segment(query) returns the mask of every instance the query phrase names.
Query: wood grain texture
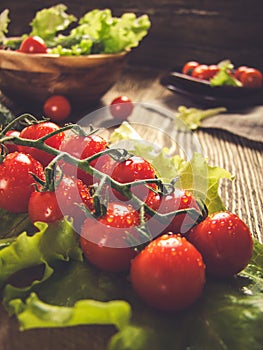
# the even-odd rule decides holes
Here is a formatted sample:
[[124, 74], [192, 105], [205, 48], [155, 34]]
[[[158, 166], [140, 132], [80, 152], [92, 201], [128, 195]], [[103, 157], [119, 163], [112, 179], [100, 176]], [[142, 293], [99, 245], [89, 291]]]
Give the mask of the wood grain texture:
[[[108, 1], [102, 0], [96, 0], [85, 2], [78, 0], [73, 2], [67, 0], [62, 2], [69, 7], [71, 13], [80, 16], [90, 9], [97, 8], [111, 8], [115, 16], [127, 11], [132, 11], [138, 14], [146, 13], [151, 17], [152, 27], [148, 36], [138, 48], [134, 50], [131, 56], [131, 62], [138, 64], [148, 65], [156, 67], [181, 67], [185, 61], [194, 59], [207, 63], [215, 63], [226, 58], [231, 59], [235, 65], [247, 64], [263, 70], [263, 48], [262, 44], [263, 34], [262, 0], [220, 1], [166, 0], [162, 1], [154, 0], [140, 0], [122, 2], [115, 0]], [[17, 35], [29, 31], [29, 23], [37, 10], [57, 4], [55, 0], [33, 1], [25, 0], [21, 2], [17, 0], [10, 2], [3, 0], [0, 5], [0, 11], [5, 8], [9, 8], [11, 17], [10, 34]]]

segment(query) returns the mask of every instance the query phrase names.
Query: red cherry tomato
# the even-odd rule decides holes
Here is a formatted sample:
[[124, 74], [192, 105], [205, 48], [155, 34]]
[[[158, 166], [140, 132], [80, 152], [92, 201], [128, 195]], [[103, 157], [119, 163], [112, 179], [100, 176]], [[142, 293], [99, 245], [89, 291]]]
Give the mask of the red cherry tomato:
[[[47, 122], [42, 122], [30, 125], [23, 129], [20, 134], [20, 137], [31, 140], [36, 140], [51, 133], [51, 132], [59, 130], [60, 128], [58, 125], [52, 122]], [[26, 146], [18, 146], [18, 149], [22, 152], [31, 154], [32, 156], [43, 164], [43, 166], [47, 166], [54, 157], [48, 153], [37, 149], [37, 148]], [[59, 149], [62, 142], [65, 136], [64, 132], [61, 132], [49, 138], [45, 142], [46, 144], [56, 149]]]
[[182, 73], [187, 75], [191, 76], [194, 69], [200, 65], [201, 64], [196, 61], [190, 61], [188, 62], [184, 65], [182, 69]]
[[4, 160], [0, 165], [0, 208], [4, 209], [11, 212], [18, 213], [27, 211], [29, 199], [31, 194], [34, 190], [34, 185], [35, 181], [31, 173], [33, 173], [42, 180], [44, 179], [44, 173], [42, 165], [30, 155], [19, 152], [14, 152], [7, 155]]
[[247, 66], [241, 66], [237, 68], [234, 73], [234, 77], [238, 80], [240, 80], [241, 76], [248, 68]]
[[63, 215], [60, 209], [57, 201], [55, 192], [50, 191], [46, 191], [42, 192], [34, 191], [31, 195], [29, 200], [28, 207], [28, 212], [30, 220], [33, 223], [39, 221], [48, 223], [56, 221], [62, 218]]
[[252, 256], [253, 244], [252, 236], [248, 227], [237, 215], [227, 212], [219, 212], [209, 216], [203, 221], [192, 229], [187, 237], [201, 253], [207, 268], [207, 273], [213, 276], [221, 278], [230, 277], [244, 269]]
[[192, 77], [194, 77], [203, 80], [208, 80], [209, 78], [209, 69], [208, 65], [204, 64], [202, 64], [193, 69], [192, 73]]
[[[6, 142], [4, 143], [7, 148], [9, 153], [11, 153], [17, 151], [18, 151], [18, 146], [11, 142]], [[18, 137], [20, 136], [20, 132], [16, 130], [8, 130], [5, 135], [6, 136], [14, 136]]]
[[43, 39], [37, 36], [30, 36], [25, 39], [22, 42], [18, 51], [25, 53], [33, 54], [37, 54], [39, 53], [43, 54], [47, 53], [47, 48], [45, 43]]
[[110, 107], [110, 111], [113, 117], [119, 120], [124, 120], [128, 118], [131, 114], [133, 110], [134, 106], [131, 100], [126, 96], [119, 96], [112, 101]]
[[207, 73], [208, 79], [212, 79], [219, 71], [219, 67], [216, 65], [209, 65], [208, 67], [208, 71]]
[[70, 116], [72, 108], [71, 109], [71, 104], [67, 98], [61, 95], [53, 95], [46, 100], [43, 107], [44, 115], [48, 117], [52, 120], [56, 122], [60, 122], [65, 120]]
[[252, 88], [258, 88], [262, 87], [263, 78], [262, 73], [258, 70], [254, 68], [248, 68], [241, 74], [240, 78], [241, 84], [242, 82], [243, 87]]
[[[155, 169], [153, 167], [148, 161], [141, 157], [137, 156], [132, 156], [124, 161], [117, 164], [112, 173], [112, 178], [117, 181], [123, 183], [135, 182], [138, 180], [155, 179], [156, 175]], [[155, 184], [147, 183], [147, 187], [144, 183], [136, 186], [131, 186], [131, 192], [135, 195], [139, 197], [140, 199], [145, 200], [151, 190], [146, 187], [157, 188]], [[123, 195], [116, 191], [113, 191], [115, 195], [118, 199], [123, 200], [128, 199]]]
[[[172, 217], [167, 218], [166, 223], [160, 221], [154, 217], [150, 218], [147, 224], [150, 231], [154, 237], [158, 236], [162, 233], [166, 233], [171, 232], [176, 234], [179, 233], [185, 234], [187, 232], [192, 228], [195, 223], [195, 220], [185, 213], [183, 213]], [[200, 209], [192, 193], [188, 191], [179, 189], [175, 189], [173, 193], [160, 198], [160, 203], [158, 209], [158, 213], [163, 214], [167, 214], [178, 210], [194, 208], [200, 214]], [[146, 203], [147, 205], [149, 200], [147, 197]]]
[[84, 212], [79, 205], [84, 204], [89, 210], [93, 210], [93, 200], [88, 188], [88, 187], [83, 184], [81, 180], [68, 177], [63, 177], [58, 186], [54, 191], [46, 191], [40, 192], [36, 191], [31, 194], [28, 206], [28, 212], [31, 222], [33, 223], [37, 221], [47, 222], [53, 222], [58, 220], [65, 216], [73, 217], [74, 228], [80, 229], [80, 227], [86, 217]]
[[205, 281], [205, 267], [201, 255], [195, 247], [183, 237], [179, 235], [172, 235], [166, 234], [153, 241], [131, 261], [131, 280], [134, 290], [143, 301], [151, 306], [161, 310], [170, 311], [176, 311], [187, 307], [192, 304], [201, 296]]
[[123, 203], [116, 203], [110, 202], [107, 209], [107, 213], [103, 216], [97, 219], [88, 217], [85, 221], [82, 227], [80, 241], [83, 252], [86, 258], [97, 267], [106, 271], [116, 272], [125, 271], [129, 269], [131, 259], [135, 257], [137, 253], [129, 242], [129, 237], [133, 237], [134, 240], [137, 235], [137, 232], [135, 228], [140, 223], [139, 213], [130, 206], [128, 206]]
[[[84, 159], [94, 155], [105, 150], [108, 144], [107, 141], [98, 135], [81, 136], [74, 133], [67, 137], [61, 145], [60, 150], [68, 153], [78, 159]], [[64, 162], [60, 162], [62, 168], [65, 174], [70, 176], [74, 176], [82, 180], [85, 184], [90, 185], [94, 184], [97, 180], [95, 176], [94, 177], [86, 172], [70, 164]], [[100, 170], [104, 164], [109, 159], [109, 155], [105, 155], [93, 160], [90, 164], [94, 167]]]
[[64, 176], [56, 189], [56, 197], [60, 208], [63, 214], [63, 216], [67, 216], [73, 219], [73, 225], [76, 232], [80, 233], [81, 227], [83, 223], [86, 218], [86, 214], [81, 206], [83, 206], [89, 210], [90, 212], [94, 210], [93, 203], [93, 198], [88, 187], [79, 179], [71, 177]]

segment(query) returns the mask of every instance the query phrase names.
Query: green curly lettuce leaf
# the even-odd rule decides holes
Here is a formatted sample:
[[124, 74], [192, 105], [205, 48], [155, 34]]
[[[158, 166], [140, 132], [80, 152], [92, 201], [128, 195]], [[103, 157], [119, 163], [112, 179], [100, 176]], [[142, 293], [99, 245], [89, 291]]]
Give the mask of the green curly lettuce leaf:
[[0, 13], [0, 43], [2, 43], [6, 37], [6, 33], [8, 32], [8, 25], [10, 21], [9, 16], [9, 11], [7, 8]]
[[44, 223], [35, 223], [35, 226], [40, 230], [31, 236], [24, 232], [19, 235], [7, 246], [0, 250], [0, 286], [3, 286], [11, 276], [25, 269], [35, 267], [43, 264], [47, 267], [51, 267], [56, 260], [62, 260], [67, 261], [71, 259], [82, 259], [82, 253], [75, 234], [70, 223], [66, 220], [62, 220], [48, 225]]
[[95, 9], [88, 12], [79, 20], [79, 25], [72, 29], [69, 35], [59, 35], [55, 38], [50, 52], [62, 55], [83, 55], [101, 53], [117, 53], [138, 46], [140, 42], [147, 34], [151, 24], [148, 15], [143, 15], [138, 17], [133, 13], [126, 13], [119, 17], [113, 17], [110, 9], [98, 10], [100, 9]]
[[37, 12], [30, 24], [32, 28], [30, 35], [33, 36], [38, 36], [45, 40], [47, 44], [54, 39], [58, 32], [65, 30], [72, 22], [76, 21], [75, 15], [67, 14], [67, 7], [63, 4], [59, 4], [49, 8], [45, 8]]
[[[198, 129], [201, 125], [202, 120], [219, 114], [227, 111], [228, 110], [224, 107], [211, 108], [203, 110], [198, 108], [188, 108], [184, 106], [179, 106], [176, 115], [175, 122], [176, 126], [180, 127], [182, 121], [185, 128], [185, 126], [190, 130], [194, 130]], [[178, 122], [179, 119], [179, 124]]]
[[21, 330], [36, 328], [57, 327], [65, 327], [88, 324], [115, 325], [117, 329], [121, 329], [129, 322], [131, 309], [129, 304], [124, 301], [117, 301], [101, 302], [94, 300], [78, 300], [72, 307], [62, 306], [58, 306], [45, 303], [38, 298], [36, 294], [32, 293], [24, 302], [20, 299], [13, 299], [10, 303], [18, 317]]
[[241, 82], [240, 82], [231, 75], [231, 71], [233, 70], [234, 66], [229, 60], [223, 60], [225, 61], [221, 61], [218, 65], [219, 69], [219, 71], [210, 81], [210, 85], [213, 86], [220, 86], [224, 85], [235, 86], [239, 87], [242, 86]]

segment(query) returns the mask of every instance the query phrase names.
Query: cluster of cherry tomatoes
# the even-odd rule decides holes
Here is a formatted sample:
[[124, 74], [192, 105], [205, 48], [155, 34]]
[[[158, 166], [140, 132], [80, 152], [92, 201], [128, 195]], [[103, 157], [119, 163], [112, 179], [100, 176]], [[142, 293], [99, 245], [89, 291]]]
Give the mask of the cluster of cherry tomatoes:
[[[196, 301], [202, 294], [207, 275], [222, 278], [230, 277], [242, 270], [248, 263], [252, 253], [253, 243], [251, 233], [243, 221], [233, 213], [222, 212], [206, 216], [192, 193], [184, 189], [176, 189], [172, 192], [166, 193], [162, 192], [158, 177], [151, 163], [139, 156], [111, 157], [108, 151], [108, 141], [96, 134], [85, 134], [67, 131], [53, 122], [43, 121], [27, 126], [20, 132], [13, 130], [7, 132], [5, 136], [20, 136], [16, 141], [9, 138], [4, 144], [9, 151], [0, 165], [0, 208], [16, 213], [27, 212], [32, 223], [39, 221], [50, 223], [61, 219], [65, 216], [72, 218], [74, 227], [79, 234], [79, 242], [86, 260], [100, 269], [111, 272], [129, 272], [132, 286], [137, 294], [148, 304], [161, 310], [174, 311], [187, 307]], [[50, 181], [50, 165], [57, 153], [67, 155], [69, 159], [77, 159], [77, 163], [59, 158], [56, 165], [61, 170], [59, 178], [53, 173], [55, 182]], [[34, 146], [33, 141], [51, 134], [53, 135], [46, 138], [44, 142], [53, 151], [49, 153]], [[94, 172], [88, 172], [77, 164], [86, 158]], [[189, 210], [195, 211], [195, 218], [189, 214]], [[30, 145], [18, 140], [30, 140]], [[196, 217], [201, 221], [196, 225]]]
[[[263, 77], [261, 71], [255, 68], [250, 67], [242, 65], [234, 69], [229, 70], [228, 74], [239, 81], [243, 87], [252, 88], [258, 88], [262, 87]], [[210, 80], [218, 73], [220, 69], [218, 65], [216, 64], [209, 65], [200, 63], [196, 61], [189, 61], [184, 65], [182, 69], [182, 73], [198, 79], [205, 80]]]

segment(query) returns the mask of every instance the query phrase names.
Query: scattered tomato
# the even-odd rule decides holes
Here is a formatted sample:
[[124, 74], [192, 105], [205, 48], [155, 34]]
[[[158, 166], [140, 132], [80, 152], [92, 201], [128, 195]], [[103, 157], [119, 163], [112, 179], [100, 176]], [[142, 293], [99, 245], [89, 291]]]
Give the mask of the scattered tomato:
[[184, 65], [182, 69], [182, 73], [187, 75], [191, 76], [194, 69], [200, 65], [200, 63], [196, 61], [190, 61], [188, 62]]
[[122, 203], [116, 203], [110, 202], [107, 209], [107, 213], [98, 219], [87, 217], [82, 227], [80, 241], [83, 252], [86, 258], [97, 267], [105, 271], [118, 272], [129, 270], [131, 259], [135, 257], [137, 254], [132, 245], [132, 240], [129, 244], [129, 238], [137, 239], [137, 232], [134, 226], [138, 226], [140, 221], [138, 212], [131, 207]]
[[238, 216], [233, 213], [227, 212], [219, 212], [209, 216], [203, 221], [191, 229], [187, 237], [192, 244], [200, 251], [202, 255], [207, 268], [207, 273], [213, 276], [221, 278], [230, 277], [244, 269], [252, 256], [253, 244], [252, 236], [248, 227]]
[[64, 96], [60, 95], [53, 95], [46, 100], [43, 107], [44, 115], [52, 120], [56, 122], [60, 122], [65, 120], [70, 116], [72, 108], [70, 103], [68, 99]]
[[258, 70], [254, 68], [248, 68], [241, 74], [240, 78], [241, 84], [242, 82], [243, 87], [250, 88], [258, 88], [262, 87], [263, 78], [262, 73]]
[[34, 54], [39, 54], [39, 53], [43, 54], [47, 53], [47, 48], [45, 43], [43, 39], [38, 36], [30, 36], [25, 39], [22, 42], [18, 51], [25, 53]]
[[131, 114], [134, 108], [134, 106], [132, 100], [126, 96], [119, 96], [112, 101], [110, 107], [110, 111], [113, 117], [119, 120], [124, 120], [128, 118]]
[[[60, 129], [58, 125], [52, 122], [44, 121], [39, 123], [33, 124], [26, 127], [21, 131], [20, 136], [22, 138], [33, 140], [36, 140], [51, 133]], [[44, 165], [42, 166], [47, 166], [54, 157], [50, 154], [33, 147], [27, 146], [18, 146], [19, 151], [30, 154], [36, 159]], [[65, 136], [64, 132], [61, 132], [47, 139], [45, 142], [47, 145], [56, 149], [59, 149], [62, 142]]]
[[0, 165], [0, 208], [1, 208], [14, 213], [26, 212], [28, 208], [28, 204], [31, 194], [34, 190], [34, 185], [35, 181], [31, 173], [35, 174], [38, 177], [43, 180], [44, 178], [44, 173], [42, 165], [29, 154], [25, 154], [20, 152], [14, 152], [8, 154]]
[[131, 280], [133, 288], [138, 295], [146, 303], [155, 308], [166, 311], [175, 311], [183, 309], [191, 305], [201, 296], [205, 281], [205, 266], [201, 255], [195, 247], [182, 236], [166, 234], [152, 241], [152, 242], [132, 260], [131, 267]]

